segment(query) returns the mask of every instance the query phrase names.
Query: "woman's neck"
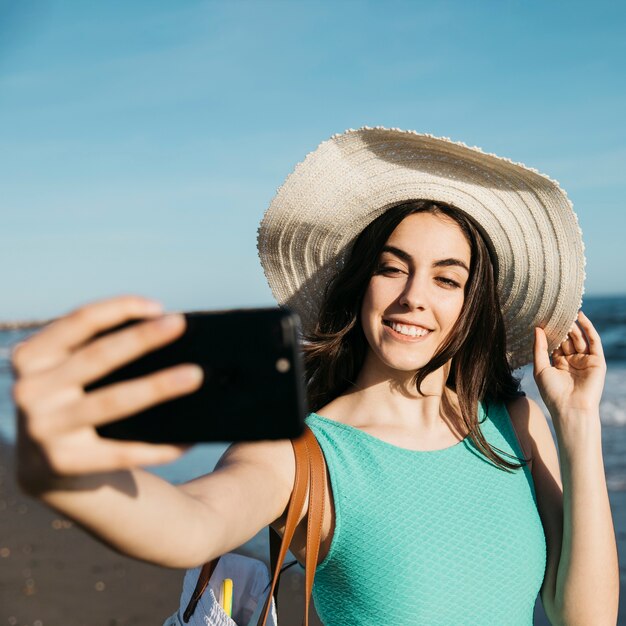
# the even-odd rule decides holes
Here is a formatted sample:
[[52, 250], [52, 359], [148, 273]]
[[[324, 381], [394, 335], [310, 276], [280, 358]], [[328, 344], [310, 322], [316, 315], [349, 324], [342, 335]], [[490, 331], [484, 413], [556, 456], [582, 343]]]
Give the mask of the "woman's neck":
[[435, 433], [453, 422], [453, 414], [459, 415], [457, 395], [445, 385], [449, 371], [449, 363], [425, 377], [419, 394], [413, 381], [416, 372], [398, 372], [397, 370], [363, 367], [354, 384], [341, 396], [326, 406], [332, 408], [346, 419], [348, 415], [362, 424], [395, 425], [417, 430], [427, 433]]

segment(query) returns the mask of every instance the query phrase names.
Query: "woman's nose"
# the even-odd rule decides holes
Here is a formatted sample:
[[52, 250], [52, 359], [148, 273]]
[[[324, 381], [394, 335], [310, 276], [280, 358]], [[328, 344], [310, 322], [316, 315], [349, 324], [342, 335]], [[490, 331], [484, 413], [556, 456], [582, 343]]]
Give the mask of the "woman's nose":
[[410, 310], [417, 309], [425, 309], [427, 305], [426, 304], [425, 287], [418, 277], [412, 276], [407, 282], [399, 300], [400, 305], [408, 307]]

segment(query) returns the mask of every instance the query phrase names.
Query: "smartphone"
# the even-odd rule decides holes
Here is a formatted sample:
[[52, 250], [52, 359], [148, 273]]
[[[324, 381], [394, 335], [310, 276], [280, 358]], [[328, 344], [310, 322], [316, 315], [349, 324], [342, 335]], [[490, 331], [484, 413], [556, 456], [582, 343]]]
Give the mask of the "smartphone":
[[[162, 403], [125, 418], [97, 427], [100, 436], [115, 439], [162, 443], [227, 442], [235, 441], [292, 438], [302, 435], [307, 410], [303, 363], [299, 347], [300, 320], [296, 314], [283, 307], [185, 312], [186, 329], [183, 335], [171, 343], [151, 352], [86, 386], [84, 391], [90, 391], [107, 385], [140, 377], [177, 364], [197, 363], [204, 371], [203, 384], [197, 391]], [[133, 320], [99, 335], [105, 335], [143, 320]]]

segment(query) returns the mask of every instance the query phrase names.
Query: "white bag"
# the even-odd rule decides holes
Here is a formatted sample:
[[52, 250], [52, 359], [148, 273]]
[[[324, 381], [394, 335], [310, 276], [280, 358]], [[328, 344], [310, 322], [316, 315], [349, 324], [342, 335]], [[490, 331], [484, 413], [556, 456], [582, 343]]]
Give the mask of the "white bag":
[[[228, 553], [221, 556], [209, 580], [209, 585], [201, 597], [190, 621], [185, 624], [183, 620], [183, 612], [192, 595], [202, 567], [187, 570], [184, 578], [179, 610], [165, 621], [163, 626], [256, 626], [270, 586], [270, 579], [268, 569], [262, 561], [234, 553]], [[232, 618], [228, 617], [218, 602], [221, 584], [226, 577], [233, 580]], [[277, 626], [277, 618], [274, 598], [272, 598], [270, 612], [265, 626]]]

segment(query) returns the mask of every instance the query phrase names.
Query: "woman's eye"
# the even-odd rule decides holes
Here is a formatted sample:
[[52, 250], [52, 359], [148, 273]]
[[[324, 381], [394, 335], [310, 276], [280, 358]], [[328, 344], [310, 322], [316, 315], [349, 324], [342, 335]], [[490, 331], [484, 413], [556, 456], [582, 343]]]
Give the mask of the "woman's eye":
[[391, 266], [379, 266], [377, 273], [391, 274], [395, 274], [402, 273], [402, 270], [399, 268]]
[[438, 277], [437, 280], [448, 287], [455, 288], [459, 288], [460, 284], [456, 281], [448, 278], [442, 277]]

